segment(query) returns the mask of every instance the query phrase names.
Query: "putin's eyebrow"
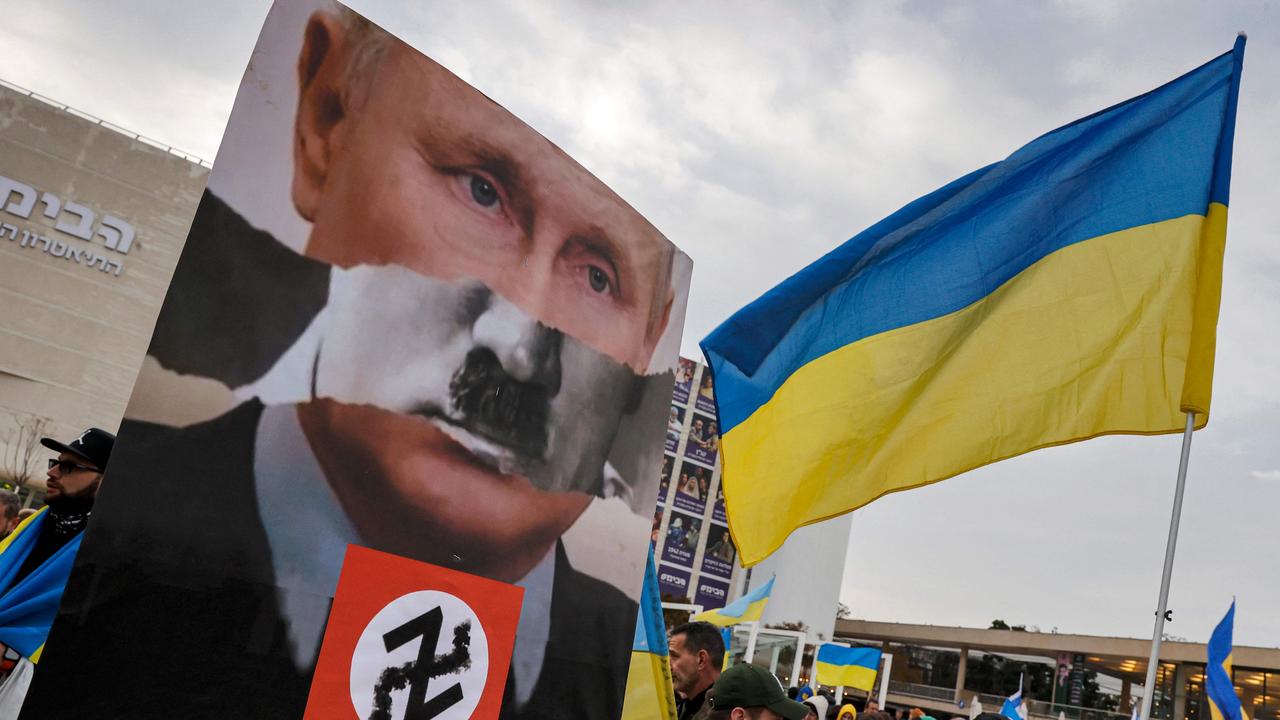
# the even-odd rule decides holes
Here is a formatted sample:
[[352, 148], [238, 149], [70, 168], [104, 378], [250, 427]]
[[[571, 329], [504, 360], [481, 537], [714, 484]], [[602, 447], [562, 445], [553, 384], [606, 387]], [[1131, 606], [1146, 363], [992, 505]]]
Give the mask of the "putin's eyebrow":
[[529, 174], [522, 164], [508, 150], [480, 135], [471, 132], [451, 133], [435, 127], [424, 130], [420, 144], [423, 153], [430, 163], [443, 170], [458, 171], [468, 168], [481, 170], [490, 175], [501, 187], [509, 201], [509, 209], [515, 221], [527, 232], [531, 230], [534, 214], [534, 210], [529, 190]]
[[635, 278], [635, 271], [633, 259], [626, 245], [599, 226], [592, 224], [570, 235], [567, 245], [576, 250], [583, 250], [593, 253], [610, 265], [614, 275], [618, 280], [618, 296], [627, 300], [629, 289]]

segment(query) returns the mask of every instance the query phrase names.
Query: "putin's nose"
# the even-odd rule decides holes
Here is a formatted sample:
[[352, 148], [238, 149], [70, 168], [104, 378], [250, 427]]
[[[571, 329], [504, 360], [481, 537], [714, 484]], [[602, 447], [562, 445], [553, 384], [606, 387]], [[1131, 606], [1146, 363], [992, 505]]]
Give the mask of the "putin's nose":
[[522, 382], [535, 383], [545, 388], [550, 397], [559, 392], [561, 377], [560, 355], [562, 336], [560, 332], [541, 324], [495, 293], [487, 307], [477, 319], [473, 327], [473, 335], [477, 345], [486, 347], [493, 352], [509, 376]]

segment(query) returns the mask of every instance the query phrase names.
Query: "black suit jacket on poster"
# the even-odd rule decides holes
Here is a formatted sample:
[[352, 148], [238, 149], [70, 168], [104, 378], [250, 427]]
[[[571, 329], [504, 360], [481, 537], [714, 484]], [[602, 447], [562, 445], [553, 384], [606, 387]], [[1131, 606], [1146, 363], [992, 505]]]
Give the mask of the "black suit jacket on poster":
[[[298, 670], [291, 659], [277, 599], [266, 534], [257, 509], [252, 467], [254, 439], [262, 405], [252, 400], [209, 422], [181, 429], [126, 422], [66, 592], [22, 712], [22, 719], [99, 718], [263, 718], [300, 719], [308, 693], [311, 669]], [[543, 668], [530, 700], [519, 714], [511, 709], [507, 692], [501, 718], [512, 720], [531, 718], [616, 719], [620, 713], [638, 605], [611, 586], [572, 570], [561, 547], [557, 547], [549, 636]]]

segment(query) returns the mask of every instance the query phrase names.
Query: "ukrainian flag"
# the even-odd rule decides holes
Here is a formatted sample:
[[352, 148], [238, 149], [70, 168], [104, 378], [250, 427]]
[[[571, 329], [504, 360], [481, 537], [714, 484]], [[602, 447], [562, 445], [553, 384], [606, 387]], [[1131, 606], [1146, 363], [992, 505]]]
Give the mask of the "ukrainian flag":
[[34, 548], [49, 514], [46, 506], [19, 524], [12, 533], [0, 542], [0, 644], [10, 647], [33, 663], [39, 662], [45, 642], [57, 613], [83, 534], [76, 535], [18, 583], [14, 581], [22, 565]]
[[1205, 690], [1209, 700], [1212, 720], [1244, 720], [1242, 705], [1235, 691], [1232, 675], [1232, 647], [1233, 625], [1235, 605], [1234, 600], [1227, 613], [1214, 630], [1207, 647], [1207, 660]]
[[815, 679], [819, 684], [826, 685], [852, 687], [868, 691], [873, 689], [882, 653], [880, 649], [860, 647], [847, 647], [831, 644], [824, 644], [819, 647], [815, 660]]
[[721, 608], [705, 611], [693, 617], [693, 621], [705, 621], [720, 627], [726, 627], [745, 622], [758, 621], [761, 617], [773, 588], [775, 577], [771, 577], [765, 584]]
[[654, 718], [676, 719], [675, 699], [669, 661], [665, 624], [663, 619], [660, 596], [651, 546], [647, 564], [624, 699], [622, 720], [650, 720]]
[[1209, 414], [1235, 116], [1244, 42], [1240, 37], [1233, 50], [1151, 92], [1066, 125], [1031, 142], [1008, 157], [920, 198], [855, 237], [733, 315], [703, 341], [702, 348], [714, 375], [722, 439], [724, 491], [729, 522], [743, 565], [753, 565], [778, 548], [793, 529], [854, 510], [888, 493], [917, 487], [1032, 450], [1114, 433], [1155, 434], [1183, 431], [1188, 411], [1202, 428]]

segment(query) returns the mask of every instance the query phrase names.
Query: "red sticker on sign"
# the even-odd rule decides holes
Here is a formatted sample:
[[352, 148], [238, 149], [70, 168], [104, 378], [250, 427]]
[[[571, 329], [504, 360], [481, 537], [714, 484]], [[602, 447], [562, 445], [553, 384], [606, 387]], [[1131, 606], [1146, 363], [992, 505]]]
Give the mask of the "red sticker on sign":
[[353, 545], [348, 546], [303, 720], [451, 720], [498, 717], [511, 658], [524, 589], [520, 587]]

